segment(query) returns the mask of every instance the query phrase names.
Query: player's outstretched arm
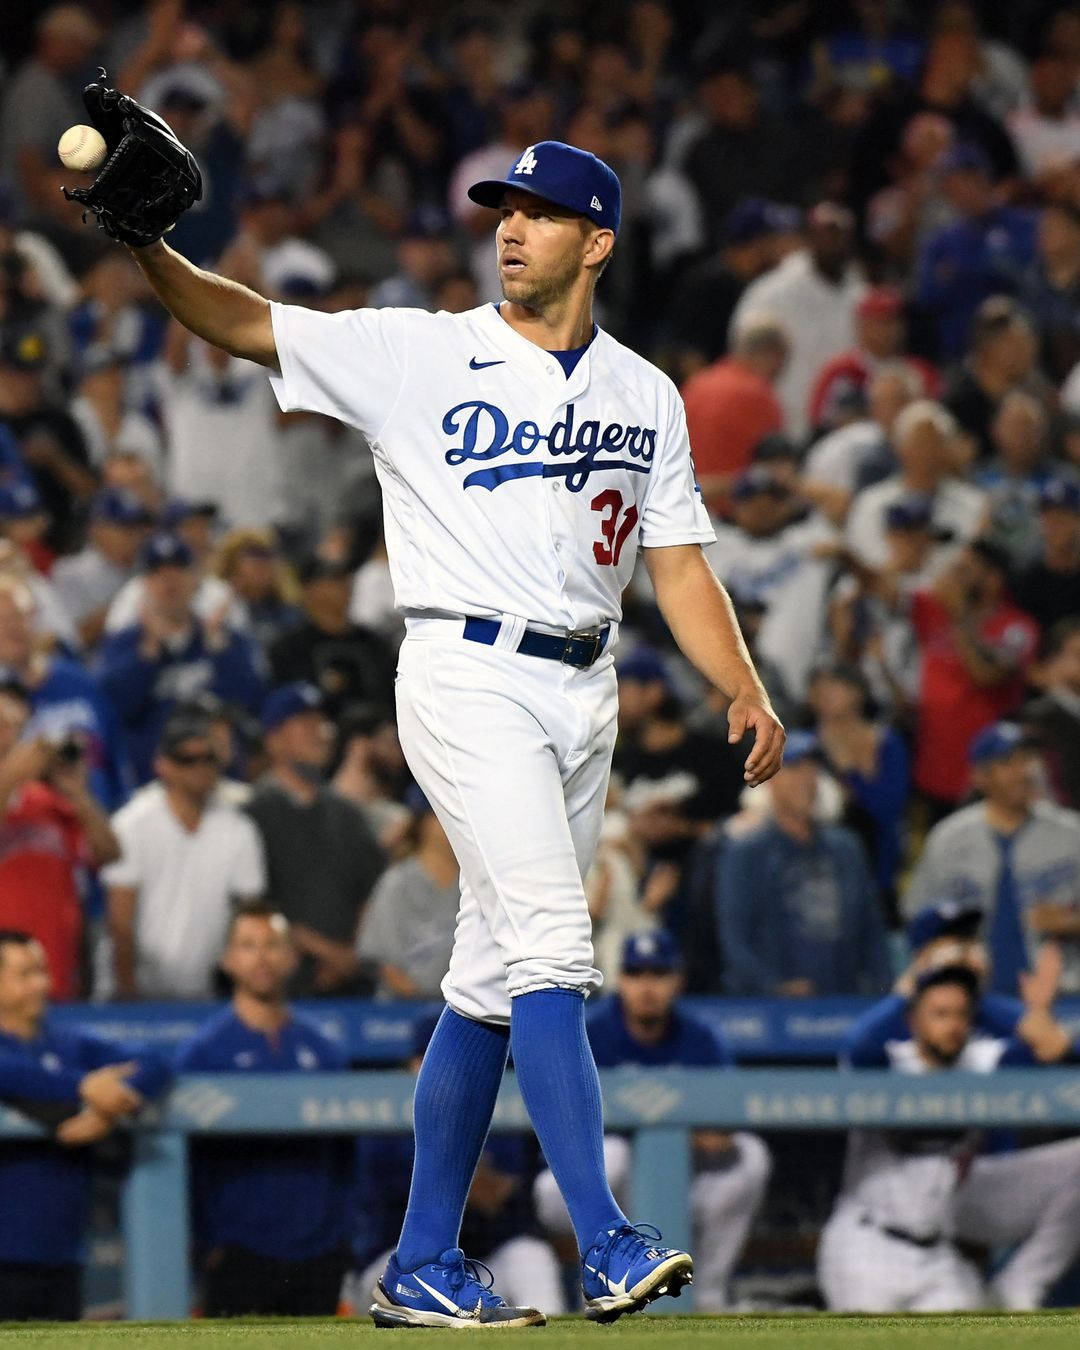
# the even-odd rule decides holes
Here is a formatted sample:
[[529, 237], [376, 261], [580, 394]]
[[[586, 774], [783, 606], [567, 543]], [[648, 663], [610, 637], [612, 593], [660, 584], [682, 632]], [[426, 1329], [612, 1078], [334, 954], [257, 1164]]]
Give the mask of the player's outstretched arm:
[[756, 738], [744, 768], [744, 779], [753, 787], [773, 777], [782, 762], [785, 734], [755, 669], [737, 623], [731, 601], [697, 544], [644, 548], [644, 556], [661, 612], [682, 651], [703, 675], [729, 699], [729, 740], [735, 744], [750, 730]]
[[182, 325], [196, 335], [234, 355], [277, 370], [278, 361], [268, 300], [245, 286], [195, 266], [161, 240], [143, 247], [131, 247], [129, 251], [163, 304]]

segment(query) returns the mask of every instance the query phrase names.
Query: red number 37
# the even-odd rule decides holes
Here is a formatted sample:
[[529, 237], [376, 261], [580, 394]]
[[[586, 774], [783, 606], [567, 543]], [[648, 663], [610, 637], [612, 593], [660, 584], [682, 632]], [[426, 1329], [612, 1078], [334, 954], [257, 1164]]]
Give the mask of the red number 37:
[[618, 565], [624, 543], [638, 521], [639, 515], [636, 505], [631, 503], [619, 521], [624, 506], [622, 493], [615, 489], [608, 489], [596, 496], [590, 503], [590, 509], [601, 514], [600, 527], [602, 538], [593, 542], [594, 560], [601, 565]]

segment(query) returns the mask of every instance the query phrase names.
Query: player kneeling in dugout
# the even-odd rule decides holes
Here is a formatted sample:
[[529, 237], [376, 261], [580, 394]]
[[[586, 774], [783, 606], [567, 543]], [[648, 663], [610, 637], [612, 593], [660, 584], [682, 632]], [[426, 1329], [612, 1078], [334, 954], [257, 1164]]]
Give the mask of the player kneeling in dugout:
[[[1053, 1282], [1069, 1267], [1080, 1248], [1080, 1137], [1023, 1149], [979, 1130], [855, 1130], [850, 1132], [841, 1194], [822, 1234], [818, 1257], [819, 1283], [831, 1310], [877, 1312], [971, 1310], [993, 1305], [1016, 1310], [1039, 1308]], [[1059, 949], [1046, 945], [1033, 972], [1022, 980], [1024, 1011], [1012, 1036], [994, 1036], [976, 1027], [980, 980], [969, 965], [957, 964], [928, 968], [916, 977], [907, 1005], [908, 1036], [887, 1041], [888, 1060], [901, 1073], [928, 1074], [950, 1068], [991, 1074], [996, 1067], [1032, 1066], [1061, 1060], [1071, 1051], [1071, 1038], [1050, 1013], [1062, 969]], [[878, 1035], [879, 1010], [872, 1008], [852, 1032], [848, 1048], [852, 1064], [863, 1062], [861, 1039]], [[994, 1260], [1012, 1248], [1003, 1265]], [[983, 1266], [997, 1267], [988, 1278]]]
[[[598, 1066], [609, 1069], [631, 1064], [643, 1068], [733, 1066], [734, 1058], [711, 1027], [677, 1007], [677, 1000], [682, 988], [682, 962], [671, 935], [660, 930], [632, 934], [624, 945], [616, 996], [602, 1000], [587, 1021], [588, 1035]], [[691, 1190], [691, 1204], [698, 1256], [695, 1286], [695, 1308], [700, 1311], [721, 1311], [730, 1305], [730, 1279], [750, 1228], [762, 1204], [771, 1171], [771, 1158], [765, 1142], [751, 1133], [703, 1129], [693, 1134], [695, 1174]], [[536, 1206], [541, 1222], [554, 1238], [571, 1235], [570, 1219], [551, 1171], [542, 1172], [535, 1183]], [[630, 1182], [631, 1145], [625, 1136], [608, 1133], [604, 1141], [606, 1167], [616, 1196], [625, 1196]]]

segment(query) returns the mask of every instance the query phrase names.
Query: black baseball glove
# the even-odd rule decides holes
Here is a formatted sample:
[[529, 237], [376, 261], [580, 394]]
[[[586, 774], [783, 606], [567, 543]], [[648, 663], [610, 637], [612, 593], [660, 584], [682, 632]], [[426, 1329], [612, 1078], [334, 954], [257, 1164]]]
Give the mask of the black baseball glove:
[[133, 99], [108, 86], [106, 72], [102, 67], [99, 78], [84, 89], [83, 98], [91, 120], [106, 142], [108, 156], [90, 187], [63, 190], [66, 197], [84, 205], [83, 220], [89, 211], [108, 235], [132, 246], [145, 246], [158, 240], [202, 194], [202, 177], [196, 161], [162, 118]]

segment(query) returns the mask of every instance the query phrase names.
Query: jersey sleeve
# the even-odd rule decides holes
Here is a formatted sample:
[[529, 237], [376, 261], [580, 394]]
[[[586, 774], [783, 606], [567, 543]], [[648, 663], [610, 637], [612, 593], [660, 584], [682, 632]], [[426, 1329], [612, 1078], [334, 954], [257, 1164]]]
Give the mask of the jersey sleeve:
[[684, 408], [681, 400], [672, 388], [670, 412], [657, 444], [656, 454], [643, 503], [640, 530], [640, 544], [645, 547], [660, 547], [695, 543], [710, 544], [715, 541], [715, 535], [696, 480]]
[[310, 411], [333, 417], [376, 439], [385, 425], [399, 397], [405, 378], [408, 330], [402, 309], [362, 309], [328, 313], [271, 301], [271, 316], [280, 374], [270, 372], [270, 382], [282, 411]]

